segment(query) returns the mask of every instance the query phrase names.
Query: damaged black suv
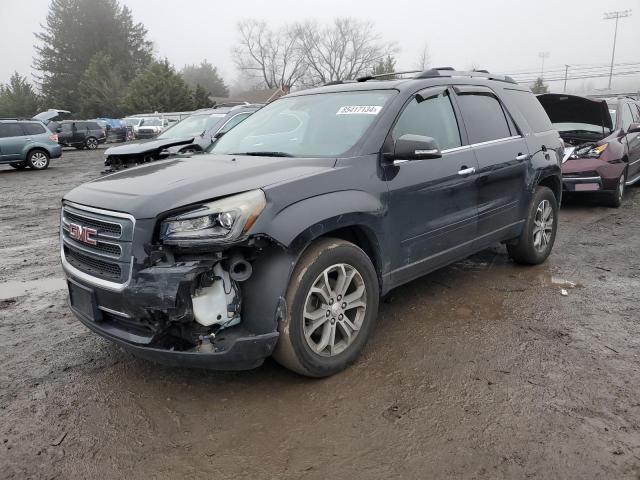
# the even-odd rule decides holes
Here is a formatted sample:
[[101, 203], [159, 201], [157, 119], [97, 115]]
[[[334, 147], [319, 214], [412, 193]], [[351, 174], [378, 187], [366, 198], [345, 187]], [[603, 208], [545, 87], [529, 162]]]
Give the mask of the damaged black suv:
[[548, 257], [555, 239], [562, 188], [560, 165], [563, 152], [560, 139], [533, 93], [507, 78], [484, 73], [442, 69], [411, 73], [413, 77], [384, 80], [371, 77], [290, 94], [261, 109], [218, 140], [208, 155], [167, 159], [108, 175], [75, 188], [64, 197], [61, 215], [61, 260], [68, 279], [71, 309], [88, 328], [137, 355], [166, 364], [223, 369], [255, 368], [271, 355], [283, 365], [306, 376], [323, 377], [339, 372], [356, 359], [374, 328], [380, 296], [406, 282], [502, 241], [515, 262], [538, 265]]

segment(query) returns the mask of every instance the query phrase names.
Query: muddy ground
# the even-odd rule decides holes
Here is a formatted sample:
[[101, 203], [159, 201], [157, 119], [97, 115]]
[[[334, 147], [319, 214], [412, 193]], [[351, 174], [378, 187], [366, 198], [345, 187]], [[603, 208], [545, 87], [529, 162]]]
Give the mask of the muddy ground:
[[310, 380], [294, 375], [270, 361], [254, 372], [226, 373], [164, 368], [134, 358], [86, 330], [67, 310], [58, 253], [58, 215], [61, 196], [75, 185], [99, 175], [102, 153], [69, 150], [45, 172], [19, 171], [0, 165], [0, 369], [0, 478], [207, 478], [348, 479], [479, 478], [640, 478], [640, 188], [629, 189], [623, 207], [617, 210], [575, 202], [562, 208], [560, 233], [553, 254], [544, 266], [529, 268], [513, 265], [500, 245], [394, 291], [382, 306], [377, 330], [360, 361], [344, 373], [325, 380]]

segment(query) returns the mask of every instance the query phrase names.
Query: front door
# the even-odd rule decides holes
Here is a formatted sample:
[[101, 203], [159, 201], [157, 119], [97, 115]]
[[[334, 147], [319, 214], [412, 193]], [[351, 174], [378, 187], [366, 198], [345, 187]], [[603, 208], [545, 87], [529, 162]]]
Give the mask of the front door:
[[435, 139], [442, 153], [442, 158], [406, 161], [395, 159], [394, 164], [385, 166], [385, 176], [389, 190], [389, 220], [393, 237], [392, 243], [396, 244], [391, 262], [391, 284], [400, 284], [469, 254], [476, 232], [477, 213], [476, 206], [477, 200], [476, 175], [477, 164], [473, 151], [466, 145], [459, 124], [458, 115], [447, 88], [435, 87], [420, 92], [407, 104], [394, 126], [386, 143], [385, 150], [401, 136], [407, 134], [428, 136]]
[[525, 139], [518, 131], [507, 111], [493, 91], [485, 86], [455, 86], [456, 99], [459, 104], [469, 140], [478, 161], [478, 244], [489, 244], [509, 231], [514, 229], [523, 218], [522, 213], [528, 198], [527, 193], [527, 175], [530, 155]]
[[622, 107], [624, 110], [628, 110], [628, 113], [623, 113], [622, 117], [624, 130], [628, 147], [628, 165], [627, 180], [633, 179], [640, 174], [640, 133], [626, 133], [628, 131], [629, 127], [629, 115], [631, 115], [631, 120], [635, 123], [640, 123], [640, 113], [639, 113], [637, 104], [623, 103]]

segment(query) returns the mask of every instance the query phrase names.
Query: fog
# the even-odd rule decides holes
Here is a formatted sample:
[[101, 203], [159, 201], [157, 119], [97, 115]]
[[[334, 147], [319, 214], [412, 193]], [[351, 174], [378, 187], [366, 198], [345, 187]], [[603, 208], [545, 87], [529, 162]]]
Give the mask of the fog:
[[[393, 2], [326, 0], [320, 2], [239, 0], [231, 2], [214, 2], [207, 0], [183, 0], [179, 2], [151, 2], [143, 0], [123, 0], [132, 9], [135, 20], [146, 25], [158, 56], [168, 58], [177, 68], [206, 59], [218, 67], [228, 84], [232, 84], [239, 75], [234, 66], [231, 50], [236, 40], [236, 21], [246, 18], [262, 19], [275, 26], [298, 20], [313, 19], [326, 23], [336, 16], [350, 16], [373, 21], [385, 40], [396, 42], [399, 48], [397, 69], [413, 68], [425, 43], [429, 46], [432, 65], [466, 69], [474, 66], [496, 72], [539, 72], [541, 68], [540, 52], [550, 52], [544, 66], [547, 72], [563, 70], [565, 65], [601, 65], [610, 63], [615, 21], [603, 21], [604, 11], [633, 9], [639, 2], [630, 0], [610, 0], [606, 2], [587, 0], [521, 2], [490, 0], [481, 1], [463, 0], [448, 3], [399, 0]], [[3, 46], [0, 64], [0, 82], [6, 82], [13, 71], [33, 76], [34, 34], [44, 22], [48, 8], [48, 0], [23, 0], [19, 2], [1, 0], [0, 5], [0, 42]], [[637, 50], [640, 38], [640, 9], [636, 15], [620, 20], [615, 63], [640, 62], [640, 54]], [[637, 89], [640, 85], [640, 74], [635, 76], [614, 78], [614, 87]], [[592, 88], [606, 87], [607, 78], [569, 82], [569, 89], [576, 89], [588, 82]], [[563, 89], [560, 81], [550, 83], [552, 90]]]

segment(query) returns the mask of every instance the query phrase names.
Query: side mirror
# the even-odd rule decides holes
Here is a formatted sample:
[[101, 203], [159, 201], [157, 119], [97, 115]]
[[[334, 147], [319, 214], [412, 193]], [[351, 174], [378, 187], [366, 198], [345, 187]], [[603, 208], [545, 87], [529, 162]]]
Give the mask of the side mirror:
[[394, 160], [420, 160], [441, 158], [442, 155], [436, 141], [431, 137], [409, 134], [405, 134], [395, 141], [393, 157]]
[[220, 131], [213, 135], [213, 139], [216, 140], [220, 138], [226, 134], [226, 131]]
[[640, 131], [640, 123], [634, 123], [636, 122], [632, 123], [631, 123], [626, 133], [639, 133]]

